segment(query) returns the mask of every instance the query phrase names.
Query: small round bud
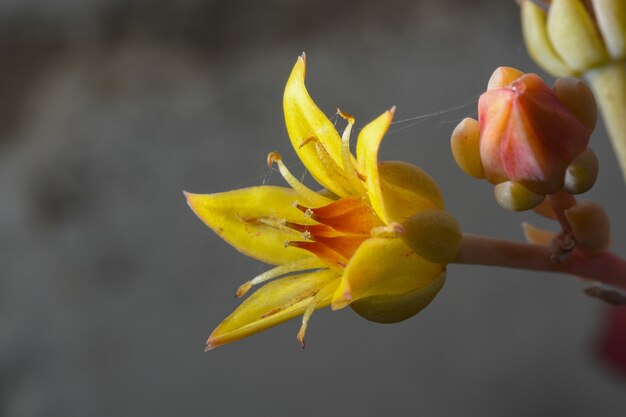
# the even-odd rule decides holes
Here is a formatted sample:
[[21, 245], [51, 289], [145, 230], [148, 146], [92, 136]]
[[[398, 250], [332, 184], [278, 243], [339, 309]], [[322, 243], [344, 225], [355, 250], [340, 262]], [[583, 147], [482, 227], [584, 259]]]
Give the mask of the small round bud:
[[451, 148], [453, 156], [457, 164], [466, 174], [479, 179], [485, 178], [484, 169], [481, 160], [479, 139], [478, 122], [471, 118], [466, 118], [460, 122], [454, 130], [451, 137]]
[[585, 82], [573, 77], [564, 77], [556, 80], [553, 86], [553, 89], [558, 97], [572, 112], [578, 119], [583, 124], [592, 131], [595, 127], [597, 120], [597, 109], [595, 99], [592, 92]]
[[571, 226], [573, 233], [578, 245], [588, 250], [600, 252], [606, 250], [610, 244], [610, 223], [607, 215], [604, 209], [599, 205], [591, 201], [582, 201], [565, 211], [565, 215]]
[[545, 196], [538, 194], [532, 192], [520, 184], [513, 181], [507, 181], [496, 185], [494, 188], [494, 192], [496, 200], [500, 206], [506, 209], [514, 211], [523, 211], [531, 209], [537, 206], [544, 200]]
[[433, 263], [446, 264], [452, 262], [457, 256], [460, 249], [462, 237], [462, 231], [456, 219], [447, 212], [439, 210], [430, 210], [420, 212], [402, 222], [403, 231], [401, 237], [408, 247], [423, 258]]
[[580, 194], [589, 190], [594, 184], [597, 178], [599, 168], [599, 164], [596, 154], [589, 148], [588, 148], [577, 156], [567, 168], [566, 170], [565, 181], [563, 189], [572, 194]]

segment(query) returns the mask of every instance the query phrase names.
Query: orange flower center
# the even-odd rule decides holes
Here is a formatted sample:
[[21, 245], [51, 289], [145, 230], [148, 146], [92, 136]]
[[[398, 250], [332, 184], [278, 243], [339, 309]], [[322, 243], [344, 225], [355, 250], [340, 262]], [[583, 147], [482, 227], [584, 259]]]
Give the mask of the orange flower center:
[[298, 204], [297, 208], [309, 217], [319, 223], [312, 225], [304, 225], [296, 223], [286, 223], [287, 227], [302, 232], [305, 241], [289, 241], [288, 245], [304, 249], [314, 254], [331, 268], [344, 268], [349, 260], [362, 242], [369, 238], [372, 229], [384, 225], [376, 215], [372, 207], [361, 197], [344, 197], [330, 204], [317, 208], [309, 208]]

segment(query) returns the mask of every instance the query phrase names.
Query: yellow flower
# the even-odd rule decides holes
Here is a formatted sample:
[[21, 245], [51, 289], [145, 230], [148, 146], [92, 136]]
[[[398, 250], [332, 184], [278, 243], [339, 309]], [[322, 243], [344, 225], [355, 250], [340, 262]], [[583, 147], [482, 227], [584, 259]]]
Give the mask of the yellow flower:
[[[367, 319], [382, 322], [395, 322], [411, 317], [427, 305], [442, 287], [445, 277], [445, 265], [456, 255], [461, 234], [455, 220], [445, 212], [442, 196], [435, 181], [420, 169], [404, 162], [377, 162], [379, 145], [392, 120], [394, 109], [387, 111], [363, 128], [358, 137], [355, 156], [351, 153], [349, 140], [354, 118], [340, 111], [339, 115], [349, 122], [341, 137], [331, 122], [313, 102], [305, 87], [305, 58], [303, 54], [297, 61], [286, 85], [283, 103], [288, 134], [299, 157], [311, 174], [326, 189], [317, 192], [305, 186], [290, 173], [277, 153], [268, 154], [268, 165], [276, 165], [290, 187], [261, 186], [210, 195], [186, 194], [188, 203], [194, 212], [223, 239], [248, 256], [277, 266], [242, 285], [236, 293], [242, 297], [252, 286], [274, 279], [254, 293], [215, 329], [208, 339], [207, 350], [248, 336], [300, 315], [304, 317], [298, 338], [303, 345], [307, 323], [314, 310], [329, 305], [334, 309], [350, 306]], [[440, 231], [431, 239], [423, 239], [422, 232]]]

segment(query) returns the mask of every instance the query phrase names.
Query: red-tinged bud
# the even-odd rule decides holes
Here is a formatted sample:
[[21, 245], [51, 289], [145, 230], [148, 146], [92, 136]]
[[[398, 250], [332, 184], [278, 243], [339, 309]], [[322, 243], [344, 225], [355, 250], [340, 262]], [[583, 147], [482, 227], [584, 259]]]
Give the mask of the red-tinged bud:
[[[567, 169], [577, 156], [585, 151], [595, 122], [595, 103], [586, 86], [582, 87], [578, 84], [560, 82], [558, 94], [544, 83], [540, 77], [534, 74], [519, 75], [519, 71], [509, 68], [499, 68], [494, 74], [501, 82], [490, 82], [490, 86], [500, 86], [489, 90], [480, 97], [478, 107], [479, 116], [478, 125], [480, 140], [479, 152], [485, 175], [490, 182], [496, 184], [511, 181], [519, 184], [534, 194], [545, 195], [554, 193], [563, 188]], [[502, 86], [502, 80], [513, 80], [508, 84]], [[507, 77], [505, 72], [511, 72], [511, 77]]]

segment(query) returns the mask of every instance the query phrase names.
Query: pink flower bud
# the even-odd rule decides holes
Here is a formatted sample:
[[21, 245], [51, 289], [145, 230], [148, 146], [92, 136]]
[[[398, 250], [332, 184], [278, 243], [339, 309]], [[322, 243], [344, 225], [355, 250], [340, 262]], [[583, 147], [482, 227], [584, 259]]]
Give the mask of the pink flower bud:
[[491, 183], [498, 184], [507, 181], [518, 183], [530, 191], [540, 195], [552, 194], [563, 188], [567, 168], [578, 155], [585, 151], [595, 123], [595, 102], [588, 88], [583, 84], [570, 85], [565, 83], [565, 91], [553, 90], [536, 74], [527, 74], [519, 76], [520, 72], [511, 68], [498, 68], [492, 77], [489, 90], [480, 97], [478, 105], [478, 127], [480, 139], [479, 150], [485, 176]]

